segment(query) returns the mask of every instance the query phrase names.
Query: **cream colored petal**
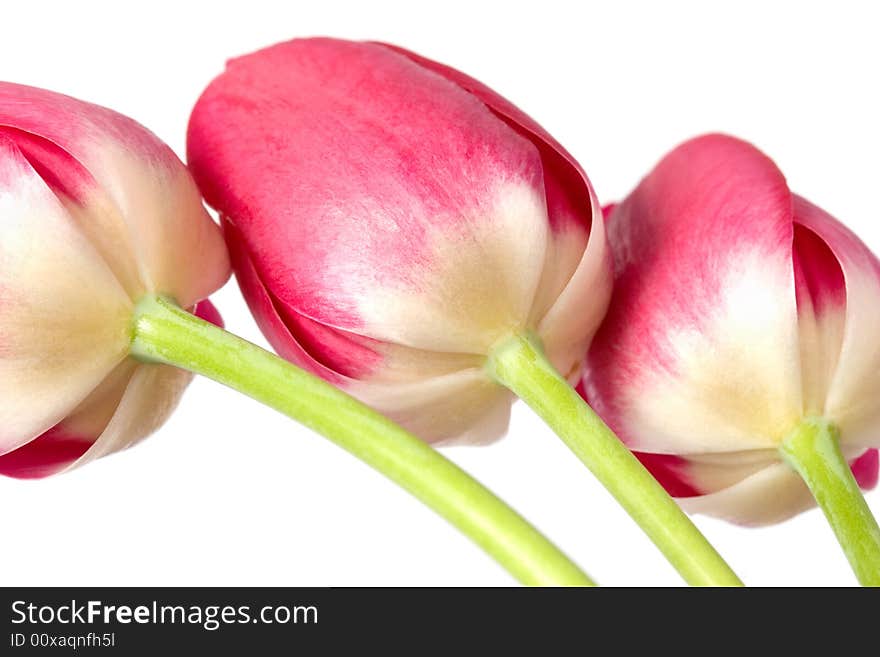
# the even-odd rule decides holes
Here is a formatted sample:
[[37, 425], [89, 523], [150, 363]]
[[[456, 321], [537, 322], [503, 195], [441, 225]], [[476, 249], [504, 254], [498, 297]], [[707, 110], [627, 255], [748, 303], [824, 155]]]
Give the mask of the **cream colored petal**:
[[0, 400], [0, 454], [17, 448], [57, 423], [79, 404], [124, 357], [128, 349], [131, 303], [109, 268], [78, 228], [64, 208], [11, 143], [0, 139]]
[[780, 462], [761, 469], [737, 483], [712, 494], [680, 500], [681, 506], [688, 512], [705, 514], [739, 524], [749, 526], [759, 526], [780, 522], [806, 510], [814, 506], [814, 501], [807, 487], [796, 473], [786, 464]]
[[843, 347], [825, 406], [826, 416], [837, 423], [841, 430], [842, 441], [847, 445], [855, 447], [880, 447], [880, 268], [869, 262], [857, 263], [852, 261], [846, 269], [847, 305]]
[[139, 365], [136, 361], [126, 357], [75, 410], [63, 420], [62, 425], [66, 430], [75, 435], [92, 437], [93, 442], [101, 435], [114, 415], [135, 371]]
[[512, 331], [526, 327], [542, 273], [549, 229], [545, 200], [534, 187], [524, 182], [505, 182], [492, 192], [491, 201], [485, 207], [473, 209], [474, 216], [455, 220], [439, 218], [427, 223], [430, 261], [413, 265], [411, 279], [400, 285], [383, 281], [362, 280], [365, 287], [352, 296], [358, 299], [358, 314], [364, 321], [363, 333], [377, 339], [435, 352], [457, 352], [485, 354], [494, 342]]
[[770, 449], [739, 452], [723, 452], [684, 456], [688, 464], [683, 469], [686, 481], [693, 487], [705, 494], [715, 493], [738, 483], [761, 470], [780, 462], [779, 451]]
[[802, 417], [801, 373], [793, 279], [789, 261], [786, 269], [760, 259], [760, 253], [743, 254], [731, 265], [720, 288], [722, 295], [701, 324], [667, 333], [670, 367], [658, 367], [640, 374], [640, 383], [622, 392], [628, 397], [623, 407], [629, 409], [625, 420], [631, 447], [646, 452], [684, 454], [775, 448]]
[[575, 269], [569, 271], [566, 283], [547, 312], [541, 319], [538, 330], [550, 359], [559, 370], [566, 373], [582, 359], [594, 334], [605, 315], [610, 298], [613, 280], [610, 257], [602, 214], [599, 203], [591, 189], [591, 200], [593, 214], [589, 237], [584, 247], [579, 235], [568, 243], [570, 236], [564, 232], [554, 236], [555, 245], [552, 249], [554, 263], [548, 262], [547, 266], [556, 268], [571, 260], [573, 254], [570, 250], [574, 244], [581, 248]]
[[230, 270], [227, 251], [219, 227], [212, 221], [202, 205], [200, 194], [183, 166], [169, 150], [165, 159], [148, 159], [137, 153], [120, 148], [119, 144], [99, 141], [88, 149], [94, 174], [103, 184], [103, 190], [112, 198], [125, 225], [141, 271], [141, 278], [147, 291], [172, 296], [182, 307], [189, 307], [221, 287], [228, 277]]
[[422, 439], [431, 442], [484, 444], [501, 437], [507, 429], [512, 398], [509, 392], [492, 382], [482, 369], [471, 369], [420, 380], [397, 383], [380, 383], [352, 381], [344, 386], [347, 392], [394, 420]]
[[[778, 450], [753, 450], [755, 451], [691, 455], [686, 456], [686, 464], [681, 469], [683, 480], [692, 487], [705, 493], [697, 497], [679, 499], [681, 505], [688, 511], [718, 517], [737, 524], [748, 525], [761, 525], [779, 522], [815, 505], [811, 494], [799, 475], [782, 459]], [[851, 463], [865, 452], [859, 448], [843, 448], [844, 459]]]
[[139, 364], [133, 373], [115, 412], [104, 430], [89, 450], [70, 467], [77, 467], [108, 454], [126, 449], [147, 437], [159, 428], [167, 419], [176, 407], [186, 387], [192, 379], [191, 373], [170, 366], [154, 364]]
[[843, 308], [829, 309], [817, 313], [808, 299], [799, 302], [798, 310], [799, 320], [799, 335], [804, 397], [804, 415], [824, 416], [827, 397], [838, 363], [845, 326], [845, 312]]
[[[367, 345], [380, 359], [370, 371], [357, 378], [368, 383], [380, 383], [384, 384], [416, 382], [431, 378], [449, 375], [464, 370], [473, 370], [482, 367], [486, 360], [485, 356], [475, 354], [456, 352], [442, 352], [417, 349], [397, 344], [368, 341]], [[351, 337], [357, 340], [357, 335]]]

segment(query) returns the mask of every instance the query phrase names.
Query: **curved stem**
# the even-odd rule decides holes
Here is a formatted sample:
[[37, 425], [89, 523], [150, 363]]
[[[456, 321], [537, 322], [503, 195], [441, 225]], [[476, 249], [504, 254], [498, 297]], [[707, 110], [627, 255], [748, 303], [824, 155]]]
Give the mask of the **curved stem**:
[[687, 516], [631, 452], [614, 434], [549, 362], [535, 338], [517, 335], [498, 344], [490, 355], [488, 367], [494, 378], [521, 398], [542, 418], [609, 491], [657, 546], [689, 584], [707, 586], [742, 586], [740, 580]]
[[820, 418], [807, 418], [783, 442], [780, 449], [786, 461], [795, 469], [805, 482], [825, 515], [846, 555], [859, 582], [865, 586], [880, 586], [880, 529], [865, 500], [839, 445], [839, 431], [834, 425]]
[[477, 481], [425, 443], [370, 408], [330, 384], [263, 349], [190, 314], [163, 298], [147, 297], [136, 307], [131, 354], [142, 360], [169, 364], [209, 377], [251, 397], [315, 430], [403, 487], [458, 528], [525, 585], [594, 585], [590, 578], [530, 524]]

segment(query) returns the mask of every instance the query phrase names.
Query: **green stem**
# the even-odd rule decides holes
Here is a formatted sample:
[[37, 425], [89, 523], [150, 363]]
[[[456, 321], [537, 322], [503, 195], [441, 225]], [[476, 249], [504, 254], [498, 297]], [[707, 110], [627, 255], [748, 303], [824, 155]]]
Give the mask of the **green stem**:
[[839, 432], [837, 427], [823, 419], [807, 418], [784, 440], [780, 449], [784, 458], [801, 476], [825, 515], [846, 555], [859, 582], [865, 586], [880, 586], [880, 529], [865, 500], [839, 445]]
[[163, 298], [147, 297], [136, 307], [131, 354], [142, 361], [166, 363], [209, 377], [251, 397], [315, 430], [403, 487], [459, 529], [525, 585], [592, 586], [593, 581], [530, 524], [477, 481], [425, 443], [370, 408], [340, 390], [271, 353], [190, 314]]
[[491, 375], [522, 399], [537, 412], [618, 501], [663, 553], [689, 584], [704, 586], [742, 586], [740, 580], [682, 510], [633, 455], [549, 362], [535, 337], [516, 335], [497, 344], [490, 355], [488, 366]]

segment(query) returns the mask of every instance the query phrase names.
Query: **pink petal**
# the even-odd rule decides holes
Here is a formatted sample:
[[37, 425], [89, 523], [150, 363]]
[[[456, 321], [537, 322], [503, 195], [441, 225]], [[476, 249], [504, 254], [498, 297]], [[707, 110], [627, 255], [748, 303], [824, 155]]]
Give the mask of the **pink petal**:
[[687, 474], [688, 461], [680, 456], [665, 454], [655, 454], [643, 452], [634, 452], [635, 455], [645, 467], [672, 497], [684, 498], [697, 496], [702, 493], [689, 481]]
[[854, 476], [860, 487], [865, 490], [870, 490], [876, 487], [878, 482], [878, 474], [880, 474], [880, 460], [877, 449], [867, 449], [864, 454], [851, 462], [850, 465]]
[[98, 184], [89, 172], [67, 151], [48, 139], [15, 127], [0, 124], [0, 133], [15, 144], [37, 173], [57, 195], [68, 198], [81, 205], [86, 205]]
[[[839, 262], [832, 251], [820, 236], [799, 222], [796, 213], [795, 222], [793, 258], [795, 270], [796, 293], [799, 310], [802, 305], [809, 305], [815, 314], [821, 314], [828, 306], [835, 310], [846, 304], [846, 287], [843, 272]], [[802, 201], [796, 196], [795, 207], [801, 209]]]
[[230, 256], [235, 275], [249, 308], [262, 332], [267, 338], [279, 355], [312, 373], [332, 383], [339, 383], [346, 378], [319, 362], [304, 348], [291, 332], [280, 316], [273, 300], [256, 271], [244, 240], [235, 226], [229, 222], [224, 222], [224, 232], [226, 233]]
[[[105, 175], [113, 175], [100, 160], [102, 154], [93, 148], [101, 140], [118, 142], [132, 153], [159, 166], [177, 169], [176, 157], [164, 143], [138, 123], [109, 109], [44, 89], [0, 81], [0, 126], [9, 127], [30, 134], [43, 142], [39, 149], [47, 147], [51, 150], [62, 149], [104, 186], [115, 181], [115, 176], [104, 179]], [[53, 159], [58, 155], [56, 150]]]
[[781, 173], [768, 158], [749, 144], [723, 135], [711, 135], [688, 141], [665, 157], [626, 200], [615, 207], [607, 226], [615, 263], [615, 286], [610, 309], [588, 355], [585, 387], [597, 411], [636, 449], [658, 453], [692, 453], [767, 448], [800, 417], [801, 399], [797, 327], [791, 253], [793, 235], [791, 195]]
[[567, 150], [533, 119], [509, 101], [481, 82], [455, 69], [392, 44], [379, 43], [377, 44], [401, 54], [425, 68], [441, 75], [480, 100], [515, 130], [531, 141], [539, 150], [543, 165], [550, 220], [555, 230], [564, 231], [564, 224], [572, 222], [589, 230], [593, 216], [592, 201], [594, 197], [591, 184], [579, 163], [569, 154]]
[[794, 276], [797, 302], [802, 385], [805, 415], [825, 415], [825, 404], [841, 351], [845, 322], [846, 300], [846, 289], [843, 273], [836, 257], [823, 240], [815, 232], [796, 222], [793, 247]]
[[[387, 48], [378, 45], [309, 38], [281, 44], [231, 62], [226, 71], [210, 85], [193, 111], [188, 138], [191, 165], [208, 201], [239, 228], [257, 272], [279, 302], [299, 314], [331, 327], [384, 341], [433, 350], [473, 351], [498, 333], [478, 325], [479, 315], [453, 298], [461, 288], [480, 284], [479, 273], [507, 276], [487, 302], [507, 305], [513, 320], [528, 313], [543, 267], [547, 227], [546, 208], [535, 205], [517, 221], [520, 235], [503, 235], [506, 259], [486, 248], [489, 237], [502, 241], [486, 224], [509, 199], [504, 191], [511, 188], [544, 201], [543, 167], [538, 149], [466, 91]], [[438, 271], [449, 263], [447, 249], [457, 252], [459, 280], [446, 280]], [[423, 321], [404, 321], [415, 306]]]
[[63, 470], [83, 455], [92, 444], [94, 437], [73, 435], [66, 432], [60, 427], [54, 427], [42, 435], [13, 451], [0, 456], [0, 475], [23, 479], [41, 478], [53, 475]]
[[845, 302], [840, 297], [839, 281], [826, 286], [833, 289], [826, 307], [832, 316], [845, 310], [845, 323], [835, 370], [829, 383], [823, 414], [840, 426], [842, 443], [846, 446], [869, 447], [877, 445], [877, 428], [880, 424], [880, 314], [876, 310], [880, 301], [880, 261], [857, 236], [826, 212], [802, 198], [795, 197], [795, 218], [798, 223], [819, 237], [833, 253], [839, 264], [845, 283]]
[[79, 227], [101, 254], [132, 299], [139, 299], [146, 291], [168, 294], [187, 307], [220, 287], [229, 275], [228, 263], [220, 232], [202, 207], [199, 194], [182, 163], [164, 143], [138, 123], [111, 110], [50, 91], [0, 81], [0, 135], [12, 140], [79, 222]]
[[203, 299], [197, 303], [192, 312], [198, 317], [223, 329], [225, 325], [222, 317], [215, 305], [209, 299]]
[[584, 350], [604, 316], [611, 287], [609, 259], [600, 207], [593, 188], [581, 166], [563, 146], [526, 113], [479, 81], [453, 68], [390, 44], [382, 44], [446, 78], [477, 97], [514, 129], [534, 143], [541, 155], [548, 212], [553, 234], [548, 248], [544, 276], [536, 298], [533, 313], [542, 322], [539, 329], [552, 360], [564, 373], [572, 367], [571, 358], [560, 352], [560, 345], [568, 346], [575, 342], [574, 350]]

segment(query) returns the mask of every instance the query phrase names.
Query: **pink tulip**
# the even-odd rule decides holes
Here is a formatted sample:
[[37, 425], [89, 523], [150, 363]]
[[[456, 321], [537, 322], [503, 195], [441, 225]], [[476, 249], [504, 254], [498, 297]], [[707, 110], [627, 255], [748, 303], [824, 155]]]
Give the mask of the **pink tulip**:
[[585, 174], [568, 153], [533, 120], [487, 87], [455, 70], [392, 46], [324, 39], [290, 41], [232, 61], [201, 97], [191, 118], [188, 145], [191, 168], [209, 203], [220, 211], [237, 278], [262, 330], [281, 355], [352, 393], [429, 441], [460, 439], [481, 442], [496, 438], [506, 429], [512, 396], [488, 376], [483, 365], [493, 344], [515, 332], [536, 331], [552, 361], [562, 373], [578, 373], [585, 348], [604, 312], [611, 285], [601, 212]]
[[[173, 409], [191, 374], [165, 365], [140, 364], [128, 356], [133, 305], [146, 294], [163, 294], [191, 309], [228, 278], [228, 261], [220, 232], [203, 209], [198, 192], [182, 163], [160, 140], [137, 123], [110, 110], [47, 91], [0, 82], [0, 401], [0, 473], [17, 477], [43, 477], [132, 445], [156, 429]], [[200, 311], [217, 314], [201, 303]]]
[[711, 135], [691, 140], [670, 153], [608, 217], [609, 237], [615, 263], [615, 289], [609, 312], [589, 352], [582, 393], [674, 496], [681, 497], [686, 508], [750, 525], [781, 520], [813, 505], [811, 494], [796, 472], [783, 461], [779, 449], [781, 442], [803, 418], [822, 417], [839, 427], [841, 448], [860, 484], [868, 488], [877, 482], [880, 430], [880, 263], [864, 244], [834, 218], [791, 191], [776, 165], [750, 144], [725, 136]]

